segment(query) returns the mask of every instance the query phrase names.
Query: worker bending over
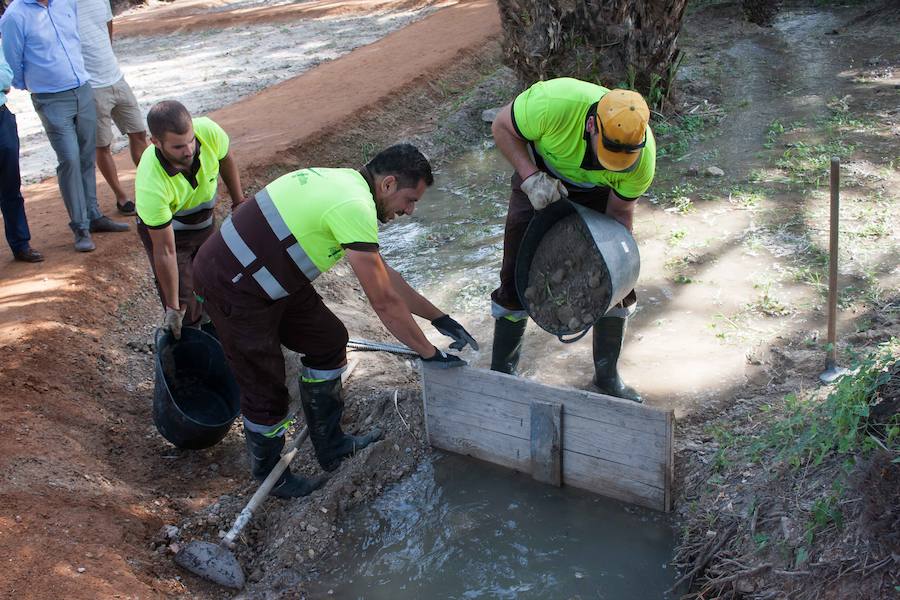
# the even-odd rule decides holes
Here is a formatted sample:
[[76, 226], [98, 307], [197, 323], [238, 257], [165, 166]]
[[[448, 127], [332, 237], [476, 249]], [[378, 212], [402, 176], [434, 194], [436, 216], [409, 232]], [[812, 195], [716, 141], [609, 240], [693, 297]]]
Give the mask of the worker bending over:
[[[241, 392], [241, 406], [252, 474], [258, 481], [265, 478], [277, 462], [284, 444], [284, 433], [291, 424], [282, 345], [303, 355], [300, 385], [302, 405], [318, 461], [326, 472], [336, 469], [341, 460], [380, 438], [382, 432], [377, 428], [359, 437], [342, 432], [341, 372], [346, 368], [347, 329], [323, 302], [311, 283], [345, 255], [375, 311], [390, 332], [420, 355], [423, 361], [445, 368], [465, 365], [459, 357], [440, 351], [428, 341], [411, 314], [428, 319], [442, 333], [455, 339], [452, 347], [460, 349], [467, 344], [478, 347], [471, 335], [458, 323], [409, 286], [403, 278], [386, 264], [379, 252], [378, 222], [386, 223], [400, 215], [410, 215], [433, 178], [429, 162], [415, 147], [404, 143], [384, 150], [361, 169], [305, 168], [279, 177], [242, 205], [201, 248], [194, 261], [196, 291], [212, 319]], [[322, 484], [322, 479], [306, 480], [287, 471], [277, 483], [272, 495], [283, 497], [305, 496]]]
[[[629, 90], [608, 88], [570, 78], [559, 78], [534, 84], [501, 109], [491, 128], [497, 146], [514, 168], [504, 238], [504, 248], [499, 287], [491, 295], [495, 324], [491, 369], [514, 374], [518, 365], [528, 315], [515, 291], [515, 266], [521, 241], [536, 210], [541, 210], [563, 197], [614, 218], [631, 232], [635, 205], [651, 184], [655, 171], [655, 141], [649, 125], [649, 108], [639, 93]], [[624, 339], [626, 318], [636, 310], [637, 297], [633, 289], [623, 301], [594, 323], [593, 339], [594, 385], [601, 393], [638, 402], [642, 401], [640, 394], [621, 380], [617, 366]]]

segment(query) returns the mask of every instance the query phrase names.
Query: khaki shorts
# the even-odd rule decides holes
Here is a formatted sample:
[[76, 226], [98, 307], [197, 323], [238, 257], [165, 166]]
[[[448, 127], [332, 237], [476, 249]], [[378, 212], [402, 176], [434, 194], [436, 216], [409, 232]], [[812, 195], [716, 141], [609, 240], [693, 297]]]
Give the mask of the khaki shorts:
[[97, 116], [96, 147], [102, 147], [109, 146], [115, 138], [112, 129], [113, 121], [123, 134], [142, 132], [146, 130], [143, 117], [135, 97], [124, 77], [113, 85], [93, 89]]

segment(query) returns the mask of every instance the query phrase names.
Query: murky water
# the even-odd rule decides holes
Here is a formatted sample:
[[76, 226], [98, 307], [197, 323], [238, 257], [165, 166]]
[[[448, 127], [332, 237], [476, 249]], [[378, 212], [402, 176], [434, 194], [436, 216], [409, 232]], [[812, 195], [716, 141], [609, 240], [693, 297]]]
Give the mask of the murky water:
[[640, 509], [571, 489], [559, 489], [534, 482], [529, 477], [458, 456], [439, 455], [370, 506], [350, 516], [345, 541], [334, 564], [343, 565], [333, 572], [323, 573], [311, 586], [311, 596], [348, 599], [385, 600], [494, 598], [499, 599], [662, 599], [676, 577], [668, 563], [675, 540], [666, 515]]

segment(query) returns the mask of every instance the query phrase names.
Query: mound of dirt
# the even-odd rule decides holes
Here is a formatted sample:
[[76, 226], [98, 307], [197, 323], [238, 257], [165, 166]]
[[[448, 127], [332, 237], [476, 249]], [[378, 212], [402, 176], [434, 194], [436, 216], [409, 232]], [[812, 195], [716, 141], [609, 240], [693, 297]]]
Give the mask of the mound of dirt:
[[605, 264], [595, 249], [590, 233], [578, 215], [572, 214], [562, 219], [548, 230], [536, 249], [529, 272], [528, 285], [524, 292], [524, 299], [530, 315], [538, 325], [547, 331], [559, 335], [577, 333], [588, 327], [600, 317], [608, 306], [611, 291], [608, 271]]

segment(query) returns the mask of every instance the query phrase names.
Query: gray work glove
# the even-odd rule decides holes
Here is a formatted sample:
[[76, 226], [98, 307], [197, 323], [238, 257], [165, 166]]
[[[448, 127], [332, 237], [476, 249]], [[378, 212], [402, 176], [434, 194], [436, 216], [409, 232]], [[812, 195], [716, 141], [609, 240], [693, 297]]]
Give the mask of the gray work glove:
[[424, 364], [443, 369], [465, 366], [467, 363], [456, 355], [446, 353], [435, 347], [435, 353], [431, 358], [420, 357]]
[[475, 350], [479, 350], [479, 346], [476, 340], [468, 333], [464, 327], [450, 316], [446, 314], [431, 321], [432, 325], [442, 334], [454, 339], [454, 342], [449, 345], [450, 348], [458, 351], [463, 349], [468, 344]]
[[541, 210], [563, 197], [568, 197], [568, 192], [562, 182], [542, 171], [538, 170], [523, 181], [520, 187], [527, 196], [535, 210]]
[[181, 336], [182, 324], [185, 313], [185, 309], [177, 310], [167, 306], [162, 327], [163, 329], [171, 331], [175, 339], [179, 340]]

